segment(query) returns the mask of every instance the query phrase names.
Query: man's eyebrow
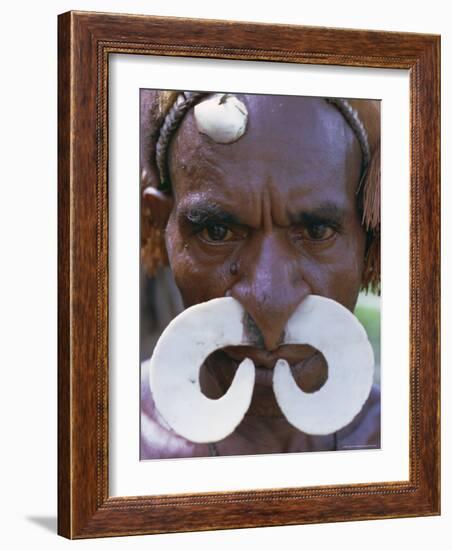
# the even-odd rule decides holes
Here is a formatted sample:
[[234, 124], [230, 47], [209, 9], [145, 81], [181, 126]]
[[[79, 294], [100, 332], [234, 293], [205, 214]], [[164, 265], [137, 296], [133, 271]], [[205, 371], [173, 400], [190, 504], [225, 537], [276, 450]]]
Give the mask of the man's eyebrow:
[[207, 203], [199, 203], [192, 205], [188, 205], [182, 208], [179, 213], [179, 217], [185, 218], [189, 222], [193, 224], [199, 225], [216, 223], [219, 224], [241, 224], [238, 218], [217, 204]]
[[328, 224], [337, 227], [341, 227], [344, 223], [346, 213], [344, 209], [334, 203], [327, 202], [314, 208], [303, 210], [290, 217], [292, 223], [311, 224]]

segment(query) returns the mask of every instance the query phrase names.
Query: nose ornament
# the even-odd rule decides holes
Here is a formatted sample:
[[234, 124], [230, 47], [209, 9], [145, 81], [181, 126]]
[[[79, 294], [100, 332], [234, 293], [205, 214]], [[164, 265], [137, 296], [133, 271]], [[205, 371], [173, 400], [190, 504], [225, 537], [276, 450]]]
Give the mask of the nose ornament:
[[[240, 363], [231, 386], [224, 396], [216, 400], [208, 398], [201, 393], [199, 371], [205, 360], [212, 352], [223, 347], [250, 344], [245, 323], [247, 316], [242, 306], [232, 296], [216, 299], [188, 308], [171, 322], [159, 339], [150, 362], [150, 387], [157, 410], [169, 426], [178, 434], [193, 442], [210, 443], [223, 439], [235, 430], [250, 406], [255, 379], [254, 363], [248, 357]], [[373, 377], [373, 352], [363, 327], [347, 309], [332, 300], [317, 296], [309, 296], [300, 305], [287, 323], [284, 344], [308, 344], [322, 352], [328, 364], [328, 379], [321, 389], [313, 393], [305, 393], [297, 386], [287, 362], [279, 359], [274, 369], [273, 384], [276, 399], [288, 422], [303, 432], [318, 435], [333, 433], [349, 423], [358, 414], [370, 393]]]

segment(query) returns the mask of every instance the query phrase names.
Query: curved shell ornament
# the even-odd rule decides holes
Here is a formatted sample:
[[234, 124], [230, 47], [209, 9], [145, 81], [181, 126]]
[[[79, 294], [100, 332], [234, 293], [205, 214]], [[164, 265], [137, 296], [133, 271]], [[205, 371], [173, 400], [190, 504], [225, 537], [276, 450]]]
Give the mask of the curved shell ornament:
[[239, 366], [229, 390], [220, 399], [211, 399], [202, 394], [199, 379], [199, 371], [205, 360], [216, 349], [231, 345], [240, 345], [246, 343], [242, 322], [244, 311], [242, 307], [235, 299], [229, 297], [216, 299], [190, 307], [174, 319], [165, 330], [158, 341], [150, 362], [150, 386], [156, 407], [163, 418], [175, 432], [193, 442], [204, 443], [219, 441], [232, 433], [243, 418], [250, 405], [255, 379], [254, 363], [248, 359], [243, 360]]
[[328, 379], [318, 391], [311, 393], [304, 393], [297, 385], [286, 360], [278, 360], [274, 369], [273, 386], [277, 402], [289, 423], [303, 432], [314, 435], [326, 435], [337, 431], [351, 422], [360, 411], [369, 396], [373, 381], [374, 361], [373, 351], [364, 329], [355, 316], [347, 309], [333, 300], [318, 296], [311, 295], [302, 302], [289, 321], [285, 333], [285, 344], [308, 344], [322, 353], [328, 365]]
[[[205, 360], [213, 351], [228, 346], [250, 344], [243, 326], [244, 308], [234, 299], [227, 296], [189, 307], [170, 323], [159, 339], [150, 362], [149, 384], [157, 410], [171, 429], [184, 438], [197, 443], [208, 443], [218, 441], [230, 435], [242, 420], [250, 405], [255, 381], [255, 370], [253, 362], [247, 358], [241, 361], [229, 390], [219, 399], [209, 399], [200, 391], [199, 372]], [[303, 300], [286, 325], [284, 344], [308, 344], [321, 352], [328, 363], [328, 379], [317, 392], [305, 393], [299, 388], [286, 361], [280, 358], [274, 367], [273, 386], [276, 399], [287, 421], [301, 431], [313, 435], [325, 435], [335, 432], [350, 423], [361, 410], [369, 395], [373, 380], [374, 361], [373, 352], [364, 329], [354, 315], [344, 307], [331, 299], [312, 295]]]

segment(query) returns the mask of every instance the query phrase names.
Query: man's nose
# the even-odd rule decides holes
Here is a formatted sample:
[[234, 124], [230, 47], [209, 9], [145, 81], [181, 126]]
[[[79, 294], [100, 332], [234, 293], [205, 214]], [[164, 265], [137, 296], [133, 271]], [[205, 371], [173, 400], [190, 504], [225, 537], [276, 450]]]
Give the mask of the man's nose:
[[237, 275], [237, 281], [230, 290], [228, 294], [238, 300], [252, 319], [262, 335], [263, 343], [266, 349], [270, 351], [274, 350], [284, 342], [284, 331], [288, 321], [300, 303], [312, 292], [304, 277], [301, 267], [293, 256], [293, 251], [286, 251], [274, 235], [266, 237], [254, 253], [248, 253], [241, 259]]

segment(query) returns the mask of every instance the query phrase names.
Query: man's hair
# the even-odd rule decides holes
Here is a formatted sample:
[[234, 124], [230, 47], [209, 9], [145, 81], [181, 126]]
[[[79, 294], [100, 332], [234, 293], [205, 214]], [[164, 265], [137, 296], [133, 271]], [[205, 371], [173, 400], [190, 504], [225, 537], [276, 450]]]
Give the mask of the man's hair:
[[[357, 205], [361, 213], [363, 225], [366, 231], [366, 247], [362, 286], [367, 291], [380, 292], [380, 102], [371, 100], [347, 100], [339, 98], [323, 98], [329, 103], [337, 108], [352, 129], [361, 147], [363, 161], [360, 181], [357, 188]], [[198, 102], [213, 92], [192, 92], [141, 90], [141, 131], [140, 148], [142, 189], [152, 186], [166, 193], [171, 193], [171, 183], [169, 177], [167, 153], [172, 138], [187, 112]], [[158, 267], [167, 263], [167, 259], [162, 230], [153, 224], [150, 210], [143, 204], [142, 211], [141, 252], [143, 267], [152, 276]]]

